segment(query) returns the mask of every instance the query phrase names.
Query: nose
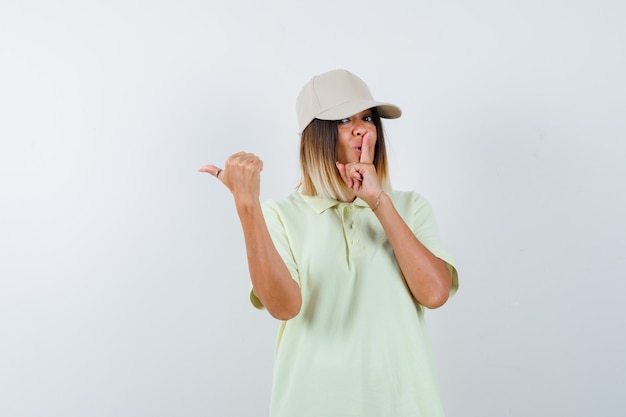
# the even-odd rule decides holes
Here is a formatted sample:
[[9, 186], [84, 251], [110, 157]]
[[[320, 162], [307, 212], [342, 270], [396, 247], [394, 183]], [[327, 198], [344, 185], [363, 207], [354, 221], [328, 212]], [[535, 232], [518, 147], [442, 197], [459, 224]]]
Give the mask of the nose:
[[358, 120], [354, 125], [353, 129], [353, 133], [357, 136], [363, 136], [367, 131], [367, 129], [364, 121], [362, 120]]

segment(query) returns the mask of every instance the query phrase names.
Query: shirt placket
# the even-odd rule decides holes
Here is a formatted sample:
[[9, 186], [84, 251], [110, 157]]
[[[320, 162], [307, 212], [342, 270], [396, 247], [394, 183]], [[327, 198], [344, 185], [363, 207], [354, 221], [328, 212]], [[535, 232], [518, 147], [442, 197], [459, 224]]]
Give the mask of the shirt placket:
[[344, 231], [344, 235], [346, 240], [346, 246], [348, 249], [349, 258], [355, 258], [364, 256], [365, 253], [359, 220], [358, 209], [355, 205], [347, 205], [343, 207], [342, 215], [342, 219]]

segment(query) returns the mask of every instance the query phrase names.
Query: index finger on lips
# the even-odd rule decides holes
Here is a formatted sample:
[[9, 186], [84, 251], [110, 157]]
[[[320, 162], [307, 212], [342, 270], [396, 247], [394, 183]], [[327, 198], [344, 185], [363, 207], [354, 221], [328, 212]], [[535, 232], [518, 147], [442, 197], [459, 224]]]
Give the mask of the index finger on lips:
[[370, 134], [369, 129], [366, 134], [363, 137], [361, 145], [361, 149], [360, 162], [362, 163], [366, 163], [371, 164], [373, 161], [370, 150]]

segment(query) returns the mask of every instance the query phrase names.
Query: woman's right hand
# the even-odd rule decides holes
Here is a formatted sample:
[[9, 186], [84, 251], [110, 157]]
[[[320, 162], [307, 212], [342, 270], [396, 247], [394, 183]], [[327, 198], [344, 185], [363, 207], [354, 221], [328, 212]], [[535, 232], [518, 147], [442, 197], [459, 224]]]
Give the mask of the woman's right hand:
[[200, 167], [199, 172], [205, 172], [215, 176], [230, 190], [235, 200], [236, 205], [258, 204], [260, 195], [260, 173], [263, 168], [263, 163], [261, 159], [252, 153], [239, 152], [230, 156], [226, 161], [223, 169], [219, 169], [216, 165], [208, 164]]
[[302, 298], [299, 285], [292, 277], [274, 244], [266, 224], [259, 199], [260, 195], [260, 173], [263, 168], [263, 161], [251, 153], [240, 152], [231, 156], [226, 160], [223, 170], [214, 165], [209, 164], [202, 167], [198, 170], [215, 176], [228, 187], [233, 195], [244, 235], [250, 276], [255, 293], [270, 314], [280, 320], [288, 320], [294, 317], [299, 313], [302, 303]]

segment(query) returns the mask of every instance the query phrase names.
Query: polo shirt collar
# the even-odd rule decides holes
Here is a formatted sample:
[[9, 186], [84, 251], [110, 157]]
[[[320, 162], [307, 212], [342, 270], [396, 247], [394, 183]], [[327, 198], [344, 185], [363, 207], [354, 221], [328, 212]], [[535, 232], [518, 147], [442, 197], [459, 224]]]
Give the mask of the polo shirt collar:
[[347, 205], [352, 204], [359, 207], [368, 207], [368, 204], [363, 200], [357, 197], [353, 202], [349, 203], [341, 202], [337, 200], [325, 197], [303, 195], [301, 194], [302, 199], [317, 213], [320, 214], [325, 211], [341, 204]]

